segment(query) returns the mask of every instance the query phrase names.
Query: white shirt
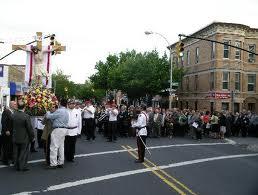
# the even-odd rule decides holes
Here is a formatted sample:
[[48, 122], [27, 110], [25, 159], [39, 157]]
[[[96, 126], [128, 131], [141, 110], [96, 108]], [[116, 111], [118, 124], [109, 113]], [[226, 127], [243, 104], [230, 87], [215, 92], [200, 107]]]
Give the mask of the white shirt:
[[113, 110], [108, 110], [109, 120], [110, 121], [117, 121], [118, 111], [116, 108]]
[[[141, 114], [139, 114], [136, 122], [132, 124], [132, 127], [136, 127], [141, 129], [137, 131], [139, 132], [135, 135], [140, 136], [138, 135], [143, 136], [147, 136], [147, 130], [146, 126], [147, 124], [148, 118], [147, 114], [143, 111], [142, 110]], [[145, 128], [140, 128], [143, 127]]]
[[81, 114], [80, 110], [76, 109], [67, 109], [69, 115], [68, 126], [69, 127], [78, 127], [73, 129], [68, 129], [68, 131], [67, 135], [70, 136], [75, 136], [79, 134], [81, 134], [82, 123]]
[[94, 118], [95, 108], [94, 109], [93, 105], [89, 105], [91, 106], [86, 106], [83, 110], [84, 114], [83, 112], [83, 118], [87, 119], [92, 118]]

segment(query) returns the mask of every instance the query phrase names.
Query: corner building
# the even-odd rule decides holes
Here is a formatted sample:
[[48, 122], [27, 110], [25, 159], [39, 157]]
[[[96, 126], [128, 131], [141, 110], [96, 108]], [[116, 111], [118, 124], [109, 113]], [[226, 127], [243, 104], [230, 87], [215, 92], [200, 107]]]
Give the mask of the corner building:
[[[186, 38], [182, 40], [184, 44], [184, 55], [179, 59], [174, 59], [177, 63], [178, 66], [182, 66], [186, 69], [186, 73], [178, 89], [178, 106], [181, 108], [191, 108], [197, 110], [206, 110], [215, 111], [228, 110], [234, 112], [238, 112], [244, 109], [258, 113], [258, 81], [257, 77], [258, 69], [258, 59], [257, 55], [225, 45], [213, 42], [189, 38]], [[258, 44], [258, 29], [240, 24], [215, 22], [192, 34], [191, 36], [205, 38], [233, 45], [256, 53], [256, 47]], [[176, 42], [172, 46], [172, 53], [175, 53], [176, 49]]]

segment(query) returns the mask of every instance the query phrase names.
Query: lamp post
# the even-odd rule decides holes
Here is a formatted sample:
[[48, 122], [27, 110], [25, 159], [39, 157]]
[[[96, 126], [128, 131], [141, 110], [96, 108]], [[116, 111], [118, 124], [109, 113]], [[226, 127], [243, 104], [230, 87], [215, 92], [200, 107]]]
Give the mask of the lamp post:
[[172, 73], [173, 69], [173, 57], [172, 50], [171, 46], [169, 42], [165, 36], [159, 33], [150, 31], [145, 31], [145, 34], [148, 35], [154, 34], [159, 36], [163, 38], [166, 42], [168, 44], [168, 48], [170, 53], [170, 81], [169, 96], [169, 109], [173, 108], [172, 107], [172, 86], [173, 82], [172, 78], [173, 79], [172, 75], [173, 71]]

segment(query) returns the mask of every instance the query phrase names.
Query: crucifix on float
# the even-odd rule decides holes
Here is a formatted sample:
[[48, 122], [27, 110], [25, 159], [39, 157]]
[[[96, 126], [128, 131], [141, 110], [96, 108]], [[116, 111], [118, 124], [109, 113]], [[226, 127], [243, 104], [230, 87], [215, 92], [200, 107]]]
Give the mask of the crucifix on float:
[[56, 44], [52, 45], [44, 46], [42, 46], [42, 32], [37, 32], [36, 35], [36, 42], [37, 42], [36, 46], [30, 45], [12, 45], [12, 49], [15, 50], [22, 50], [27, 52], [27, 61], [25, 71], [25, 82], [29, 84], [30, 86], [33, 82], [37, 84], [42, 84], [48, 87], [49, 88], [51, 88], [51, 57], [51, 53], [54, 52], [59, 55], [61, 52], [66, 50], [66, 47], [62, 45], [55, 41]]

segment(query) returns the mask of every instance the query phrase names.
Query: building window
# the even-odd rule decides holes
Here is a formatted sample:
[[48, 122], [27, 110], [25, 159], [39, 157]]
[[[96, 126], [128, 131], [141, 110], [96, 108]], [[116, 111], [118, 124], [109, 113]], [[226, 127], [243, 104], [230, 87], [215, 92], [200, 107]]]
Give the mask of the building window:
[[229, 58], [230, 50], [230, 49], [229, 45], [227, 45], [228, 44], [230, 44], [230, 41], [228, 40], [224, 40], [224, 43], [225, 45], [226, 44], [225, 46], [224, 44], [224, 49], [224, 53], [223, 58]]
[[235, 89], [236, 91], [240, 91], [240, 74], [241, 73], [237, 72], [235, 74]]
[[214, 90], [215, 86], [214, 87], [215, 79], [214, 72], [211, 72], [210, 75], [210, 90]]
[[[236, 48], [235, 49], [235, 59], [240, 60], [241, 60], [241, 50]], [[241, 41], [235, 41], [235, 46], [241, 48], [242, 46]]]
[[196, 64], [199, 63], [199, 47], [196, 47], [195, 54], [195, 62]]
[[225, 111], [229, 110], [229, 103], [227, 102], [222, 102], [222, 110]]
[[216, 43], [215, 42], [211, 42], [211, 59], [214, 59], [215, 57], [215, 51]]
[[254, 44], [252, 44], [247, 47], [249, 47], [249, 51], [254, 52], [252, 53], [248, 53], [248, 62], [253, 63], [255, 62], [255, 54], [252, 54], [256, 52], [256, 45]]
[[198, 75], [195, 75], [195, 82], [194, 80], [195, 86], [195, 90], [199, 89], [198, 88]]
[[186, 90], [189, 91], [189, 77], [186, 77]]
[[187, 65], [190, 65], [190, 51], [188, 49], [187, 53], [186, 58], [187, 56]]
[[189, 103], [190, 102], [186, 101], [186, 109], [190, 108], [189, 107]]
[[248, 91], [250, 92], [251, 91], [255, 91], [255, 85], [256, 79], [256, 75], [252, 74], [253, 75], [248, 75]]
[[222, 89], [224, 90], [228, 90], [229, 88], [229, 72], [223, 72], [222, 85]]

